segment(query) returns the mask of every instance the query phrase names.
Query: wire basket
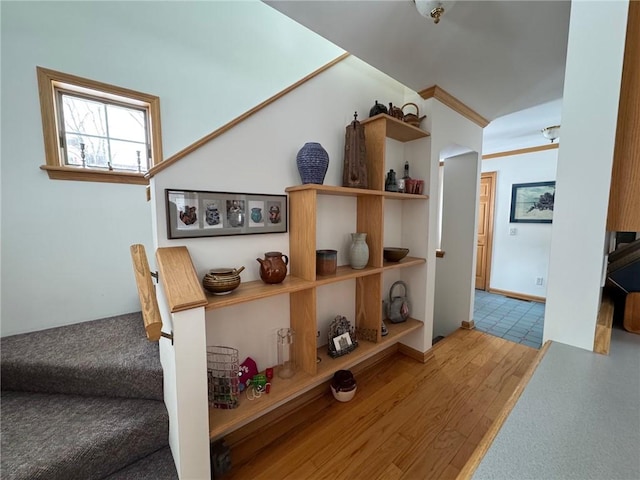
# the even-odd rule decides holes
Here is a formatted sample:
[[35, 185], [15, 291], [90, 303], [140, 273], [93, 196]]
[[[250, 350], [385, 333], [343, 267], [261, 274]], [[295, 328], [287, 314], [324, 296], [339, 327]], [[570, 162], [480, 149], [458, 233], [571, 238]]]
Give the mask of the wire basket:
[[228, 409], [232, 409], [238, 407], [239, 393], [239, 371], [238, 350], [230, 347], [220, 346], [207, 346], [208, 400], [210, 405], [215, 408]]

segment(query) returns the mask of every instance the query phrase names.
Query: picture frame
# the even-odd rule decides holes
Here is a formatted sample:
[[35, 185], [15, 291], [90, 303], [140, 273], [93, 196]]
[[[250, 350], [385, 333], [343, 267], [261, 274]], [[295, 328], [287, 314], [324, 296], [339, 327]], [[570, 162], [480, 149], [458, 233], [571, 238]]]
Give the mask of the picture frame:
[[546, 181], [544, 182], [522, 183], [512, 185], [512, 191], [510, 217], [510, 223], [552, 223], [555, 195], [555, 181]]
[[342, 334], [337, 336], [332, 339], [335, 347], [335, 351], [339, 353], [344, 350], [348, 350], [353, 344], [351, 337], [348, 331]]
[[288, 224], [287, 196], [251, 193], [220, 192], [195, 190], [165, 189], [167, 224], [167, 239], [173, 239], [272, 233], [286, 233]]

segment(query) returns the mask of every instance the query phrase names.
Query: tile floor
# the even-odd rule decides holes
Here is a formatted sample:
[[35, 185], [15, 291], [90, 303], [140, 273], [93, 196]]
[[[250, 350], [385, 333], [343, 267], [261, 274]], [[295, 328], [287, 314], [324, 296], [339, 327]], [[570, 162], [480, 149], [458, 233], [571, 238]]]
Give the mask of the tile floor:
[[486, 292], [481, 290], [475, 290], [474, 318], [475, 328], [480, 331], [518, 343], [537, 348], [541, 348], [545, 306], [543, 303], [524, 301]]

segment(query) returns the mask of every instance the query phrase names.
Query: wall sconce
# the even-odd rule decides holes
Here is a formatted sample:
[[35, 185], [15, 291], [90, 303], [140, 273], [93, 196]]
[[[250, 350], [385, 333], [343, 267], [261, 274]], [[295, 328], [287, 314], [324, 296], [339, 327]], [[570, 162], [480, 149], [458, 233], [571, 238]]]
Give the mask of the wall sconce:
[[415, 4], [416, 8], [421, 15], [427, 18], [431, 18], [434, 20], [434, 24], [438, 24], [442, 15], [444, 14], [445, 10], [443, 2], [439, 1], [427, 0], [413, 0]]
[[555, 125], [553, 126], [547, 127], [541, 130], [542, 135], [546, 138], [550, 140], [551, 144], [552, 143], [559, 137], [560, 133], [560, 125]]

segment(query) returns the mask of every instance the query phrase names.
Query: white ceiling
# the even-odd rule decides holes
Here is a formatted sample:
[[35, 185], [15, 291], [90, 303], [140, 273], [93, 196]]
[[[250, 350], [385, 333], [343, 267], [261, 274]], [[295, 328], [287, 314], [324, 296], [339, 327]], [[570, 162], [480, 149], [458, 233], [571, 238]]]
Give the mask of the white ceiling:
[[563, 86], [570, 7], [570, 1], [443, 1], [446, 11], [439, 24], [419, 15], [412, 0], [370, 0], [364, 1], [300, 0], [292, 1], [264, 0], [269, 5], [416, 91], [436, 84], [492, 122], [485, 130], [484, 153], [543, 144], [547, 141], [539, 134], [542, 128], [559, 123]]

